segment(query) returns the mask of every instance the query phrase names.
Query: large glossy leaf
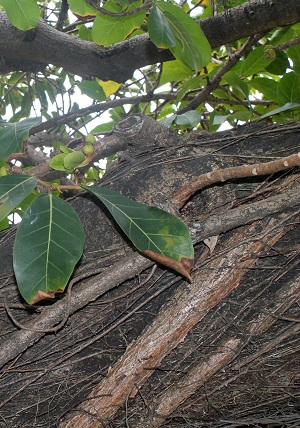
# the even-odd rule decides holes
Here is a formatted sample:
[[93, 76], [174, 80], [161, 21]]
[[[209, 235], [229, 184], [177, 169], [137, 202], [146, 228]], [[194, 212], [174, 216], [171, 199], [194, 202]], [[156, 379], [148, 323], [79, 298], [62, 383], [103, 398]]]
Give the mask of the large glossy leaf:
[[65, 201], [50, 194], [45, 194], [36, 198], [26, 212], [17, 230], [13, 256], [13, 261], [15, 274], [20, 293], [27, 302], [31, 304], [48, 297], [54, 297], [54, 293], [63, 291], [73, 271], [74, 267], [82, 255], [85, 237], [83, 227], [75, 210]]
[[15, 153], [21, 152], [23, 143], [29, 136], [29, 132], [31, 128], [41, 123], [41, 118], [40, 117], [36, 118], [31, 118], [23, 120], [17, 123], [4, 122], [0, 123], [0, 158], [5, 160], [10, 154]]
[[95, 100], [102, 101], [106, 100], [106, 95], [101, 85], [96, 82], [84, 80], [85, 81], [80, 82], [77, 84], [80, 89], [82, 93]]
[[300, 108], [300, 104], [298, 103], [286, 103], [286, 104], [265, 114], [261, 116], [260, 116], [258, 120], [263, 120], [269, 117], [282, 113], [294, 110], [294, 109], [298, 109]]
[[265, 98], [265, 99], [270, 100], [277, 101], [277, 92], [278, 82], [272, 79], [270, 79], [264, 77], [260, 77], [252, 79], [251, 79], [248, 84], [258, 91], [262, 93]]
[[0, 4], [5, 10], [7, 14], [8, 18], [13, 25], [21, 30], [28, 30], [33, 28], [37, 25], [40, 15], [40, 11], [36, 0], [0, 0]]
[[242, 64], [241, 74], [244, 76], [249, 76], [257, 73], [262, 71], [272, 62], [271, 60], [266, 58], [265, 54], [265, 50], [264, 46], [259, 46], [251, 51]]
[[[105, 14], [99, 13], [94, 22], [92, 30], [92, 34], [94, 42], [105, 47], [124, 40], [136, 29], [140, 27], [143, 22], [146, 12], [143, 10], [132, 15], [124, 16], [110, 16]], [[105, 9], [115, 13], [122, 13], [123, 9], [118, 3], [112, 0], [108, 0], [105, 5]], [[139, 0], [129, 4], [126, 10], [130, 11], [135, 9], [141, 5], [141, 1]]]
[[90, 5], [84, 0], [68, 0], [68, 2], [70, 9], [74, 14], [82, 16], [95, 16], [97, 13], [96, 9], [94, 8]]
[[36, 179], [33, 177], [18, 175], [9, 175], [0, 177], [0, 222], [10, 214], [14, 208], [18, 206], [32, 191], [35, 187], [37, 183]]
[[296, 45], [298, 46], [294, 46], [288, 49], [288, 56], [292, 59], [293, 63], [293, 70], [298, 74], [300, 74], [300, 45]]
[[94, 186], [82, 187], [97, 196], [110, 212], [115, 220], [139, 251], [159, 262], [190, 278], [190, 272], [193, 262], [194, 255], [192, 242], [187, 228], [179, 219], [171, 214], [156, 207], [150, 207], [144, 204], [130, 200], [117, 192], [107, 188]]
[[169, 47], [175, 57], [186, 64], [186, 65], [197, 72], [210, 62], [211, 54], [211, 50], [209, 42], [198, 24], [191, 17], [178, 7], [166, 2], [157, 2], [157, 6], [162, 12], [169, 23], [170, 27], [176, 38], [176, 43], [175, 47]]
[[277, 99], [280, 106], [282, 106], [287, 103], [295, 103], [299, 102], [300, 98], [300, 75], [293, 72], [291, 72], [284, 75], [281, 79], [278, 85]]
[[162, 48], [168, 48], [175, 47], [176, 43], [176, 39], [173, 31], [167, 19], [162, 12], [157, 6], [154, 6], [149, 16], [148, 21], [148, 28], [149, 36], [151, 40], [157, 47]]

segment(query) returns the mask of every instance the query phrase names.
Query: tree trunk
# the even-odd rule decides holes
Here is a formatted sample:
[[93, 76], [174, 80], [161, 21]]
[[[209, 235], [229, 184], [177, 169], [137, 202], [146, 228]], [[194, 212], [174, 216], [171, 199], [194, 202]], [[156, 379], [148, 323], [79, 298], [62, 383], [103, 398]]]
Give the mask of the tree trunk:
[[[242, 178], [211, 185], [194, 194], [178, 214], [189, 226], [195, 246], [196, 257], [191, 282], [141, 256], [135, 251], [100, 203], [85, 194], [70, 198], [70, 202], [77, 210], [84, 225], [87, 237], [84, 255], [76, 268], [70, 300], [67, 295], [33, 308], [25, 308], [17, 292], [12, 269], [12, 251], [15, 228], [3, 232], [0, 237], [1, 295], [6, 298], [14, 317], [29, 329], [17, 328], [9, 318], [3, 304], [0, 312], [1, 328], [0, 364], [2, 368], [0, 381], [1, 395], [1, 427], [158, 427], [196, 427], [239, 426], [295, 426], [300, 423], [299, 392], [299, 267], [299, 169], [288, 169], [270, 176]], [[176, 212], [172, 197], [180, 187], [196, 176], [221, 168], [265, 162], [298, 152], [300, 124], [276, 125], [251, 125], [220, 133], [192, 132], [182, 138], [146, 116], [134, 116], [115, 126], [114, 137], [126, 145], [127, 149], [109, 169], [101, 183], [137, 200]], [[59, 324], [67, 313], [67, 322], [55, 334], [44, 331]]]

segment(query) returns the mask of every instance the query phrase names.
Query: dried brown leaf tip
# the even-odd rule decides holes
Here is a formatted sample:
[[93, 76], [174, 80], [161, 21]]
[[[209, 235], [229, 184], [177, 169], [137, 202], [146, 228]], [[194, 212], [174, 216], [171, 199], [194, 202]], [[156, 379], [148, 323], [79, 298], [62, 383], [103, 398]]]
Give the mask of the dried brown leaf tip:
[[[34, 297], [31, 303], [32, 304], [34, 304], [42, 300], [51, 298], [51, 299], [55, 298], [55, 293], [51, 292], [45, 292], [41, 290], [38, 290], [38, 291]], [[62, 290], [57, 290], [56, 293], [58, 292], [60, 293], [64, 291]]]
[[150, 250], [146, 250], [143, 254], [153, 260], [179, 273], [191, 281], [191, 277], [190, 272], [193, 266], [194, 262], [192, 259], [184, 258], [184, 257], [179, 261], [172, 259], [161, 254], [156, 253]]

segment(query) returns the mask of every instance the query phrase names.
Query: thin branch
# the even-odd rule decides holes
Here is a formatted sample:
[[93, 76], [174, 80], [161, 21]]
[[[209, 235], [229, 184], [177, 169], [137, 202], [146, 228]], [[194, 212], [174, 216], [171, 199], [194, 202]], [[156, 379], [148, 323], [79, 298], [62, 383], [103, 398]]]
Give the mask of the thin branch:
[[300, 36], [292, 40], [286, 42], [279, 45], [274, 48], [277, 51], [282, 51], [289, 48], [293, 46], [296, 46], [300, 44]]
[[197, 96], [186, 106], [176, 113], [181, 114], [194, 109], [198, 107], [202, 103], [207, 100], [208, 97], [213, 90], [217, 89], [221, 80], [225, 73], [227, 73], [249, 49], [257, 43], [257, 41], [261, 39], [262, 34], [257, 34], [257, 35], [250, 37], [244, 45], [236, 52], [222, 65], [214, 76], [211, 80]]
[[181, 187], [172, 198], [172, 202], [180, 209], [194, 193], [206, 186], [219, 182], [223, 182], [231, 179], [267, 175], [294, 167], [300, 165], [300, 152], [298, 153], [269, 162], [250, 165], [245, 165], [216, 170], [201, 175], [195, 178]]
[[68, 1], [66, 0], [62, 0], [60, 10], [55, 28], [60, 31], [64, 30], [63, 29], [64, 24], [68, 17], [68, 12], [69, 8]]
[[130, 105], [138, 103], [147, 102], [154, 100], [172, 100], [176, 98], [177, 94], [154, 94], [150, 93], [142, 96], [137, 96], [129, 98], [125, 98], [112, 100], [97, 104], [72, 112], [65, 114], [42, 123], [35, 127], [31, 128], [30, 135], [36, 134], [38, 132], [51, 129], [73, 121], [76, 119], [92, 113], [107, 111], [108, 109], [126, 105]]

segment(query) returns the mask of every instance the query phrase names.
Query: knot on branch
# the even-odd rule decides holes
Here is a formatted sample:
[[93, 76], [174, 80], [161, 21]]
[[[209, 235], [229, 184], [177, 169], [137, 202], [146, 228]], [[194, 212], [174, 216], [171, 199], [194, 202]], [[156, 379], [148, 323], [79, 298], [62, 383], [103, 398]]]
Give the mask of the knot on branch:
[[135, 116], [130, 116], [124, 119], [119, 122], [114, 126], [113, 131], [118, 137], [127, 137], [131, 138], [138, 134], [141, 130], [143, 125], [143, 117], [138, 115], [133, 115]]

